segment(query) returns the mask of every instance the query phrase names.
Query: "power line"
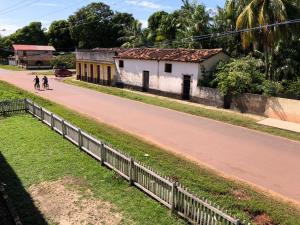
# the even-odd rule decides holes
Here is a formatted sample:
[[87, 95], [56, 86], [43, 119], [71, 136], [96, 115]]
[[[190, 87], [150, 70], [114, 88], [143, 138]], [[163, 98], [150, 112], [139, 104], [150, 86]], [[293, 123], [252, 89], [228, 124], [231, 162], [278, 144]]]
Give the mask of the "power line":
[[42, 0], [34, 0], [36, 1], [32, 1], [24, 5], [25, 4], [21, 5], [20, 5], [16, 7], [4, 12], [5, 13], [1, 13], [1, 15], [5, 15], [9, 13], [19, 9], [22, 8], [30, 6]]
[[26, 3], [27, 0], [22, 0], [20, 1], [19, 1], [13, 5], [10, 6], [6, 8], [0, 10], [0, 13], [7, 11], [16, 7], [16, 6], [20, 6], [18, 5]]
[[265, 28], [269, 28], [284, 25], [288, 25], [293, 24], [300, 23], [300, 19], [296, 19], [292, 20], [289, 20], [287, 21], [270, 24], [255, 27], [251, 28], [241, 29], [242, 30], [229, 31], [221, 33], [216, 33], [204, 35], [190, 37], [193, 39], [191, 40], [200, 40], [212, 38], [218, 38], [226, 36], [228, 36], [236, 34], [245, 33], [257, 30], [261, 30]]

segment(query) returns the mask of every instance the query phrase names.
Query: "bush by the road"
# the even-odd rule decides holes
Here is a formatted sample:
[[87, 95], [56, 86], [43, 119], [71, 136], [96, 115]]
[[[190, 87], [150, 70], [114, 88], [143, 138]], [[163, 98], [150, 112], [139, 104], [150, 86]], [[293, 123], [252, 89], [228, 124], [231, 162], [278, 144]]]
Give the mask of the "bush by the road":
[[74, 69], [76, 64], [74, 63], [76, 62], [75, 55], [71, 53], [70, 54], [60, 55], [53, 57], [53, 59], [51, 61], [51, 65], [55, 68], [63, 68], [61, 67], [68, 69]]

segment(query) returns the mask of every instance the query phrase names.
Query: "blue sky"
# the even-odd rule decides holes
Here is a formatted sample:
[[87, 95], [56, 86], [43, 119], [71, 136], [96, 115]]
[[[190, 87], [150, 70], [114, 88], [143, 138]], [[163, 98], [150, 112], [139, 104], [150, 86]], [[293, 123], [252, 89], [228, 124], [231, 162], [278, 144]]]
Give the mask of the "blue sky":
[[[0, 0], [0, 35], [7, 35], [24, 26], [33, 21], [41, 21], [46, 29], [53, 20], [65, 19], [74, 12], [81, 7], [95, 1], [91, 0], [9, 0]], [[181, 0], [103, 0], [103, 2], [111, 6], [112, 9], [116, 11], [133, 13], [134, 17], [138, 19], [146, 26], [146, 22], [149, 16], [154, 12], [160, 10], [164, 10], [170, 12], [181, 7]], [[200, 0], [198, 1], [206, 5], [208, 9], [213, 9], [217, 6], [223, 6], [225, 1], [225, 0]], [[7, 31], [3, 31], [4, 28]]]

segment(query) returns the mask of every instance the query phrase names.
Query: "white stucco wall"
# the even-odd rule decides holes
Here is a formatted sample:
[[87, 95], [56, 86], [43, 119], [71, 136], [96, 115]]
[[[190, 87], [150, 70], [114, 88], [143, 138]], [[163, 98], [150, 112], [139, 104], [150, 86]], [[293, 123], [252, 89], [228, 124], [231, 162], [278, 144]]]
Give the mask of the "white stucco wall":
[[[191, 90], [196, 87], [196, 83], [198, 78], [199, 72], [199, 65], [196, 63], [191, 63], [171, 62], [165, 61], [147, 60], [143, 60], [123, 59], [124, 63], [124, 68], [119, 68], [119, 61], [120, 60], [116, 59], [116, 63], [118, 71], [120, 75], [120, 80], [126, 84], [142, 87], [142, 77], [143, 71], [149, 71], [149, 88], [172, 93], [181, 94], [182, 90], [183, 75], [190, 75], [192, 80], [191, 86]], [[165, 66], [166, 62], [172, 64], [172, 73], [165, 73]]]
[[116, 59], [116, 65], [119, 75], [119, 80], [126, 84], [131, 85], [142, 87], [143, 83], [143, 71], [149, 71], [149, 88], [154, 89], [158, 89], [158, 78], [157, 80], [158, 74], [158, 65], [157, 61], [151, 60], [139, 60], [127, 59], [123, 59], [124, 63], [124, 67], [123, 68], [119, 68], [119, 61], [120, 60]]
[[[142, 87], [143, 77], [143, 71], [149, 71], [149, 88], [171, 93], [182, 94], [183, 76], [186, 75], [191, 75], [191, 90], [190, 92], [191, 96], [200, 97], [202, 96], [201, 90], [198, 86], [198, 81], [201, 77], [201, 65], [205, 67], [206, 71], [210, 71], [214, 69], [218, 61], [222, 60], [226, 60], [228, 56], [222, 53], [212, 57], [201, 64], [198, 63], [179, 62], [169, 61], [146, 60], [124, 59], [120, 59], [124, 61], [124, 67], [119, 69], [119, 59], [115, 59], [116, 66], [119, 74], [119, 80], [126, 84], [131, 85]], [[165, 66], [166, 62], [172, 64], [172, 73], [165, 73]]]

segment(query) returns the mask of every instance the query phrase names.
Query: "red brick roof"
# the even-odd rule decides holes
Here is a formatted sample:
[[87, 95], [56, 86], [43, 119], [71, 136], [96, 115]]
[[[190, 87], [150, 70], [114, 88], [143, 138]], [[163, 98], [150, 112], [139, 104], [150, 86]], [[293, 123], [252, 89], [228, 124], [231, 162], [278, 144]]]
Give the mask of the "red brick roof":
[[223, 51], [220, 49], [169, 49], [147, 48], [131, 48], [133, 49], [122, 50], [124, 51], [119, 51], [117, 58], [129, 59], [150, 60], [172, 61], [197, 63], [202, 62], [215, 55]]
[[28, 45], [14, 44], [13, 46], [14, 50], [19, 51], [55, 51], [55, 48], [52, 46], [36, 45]]

